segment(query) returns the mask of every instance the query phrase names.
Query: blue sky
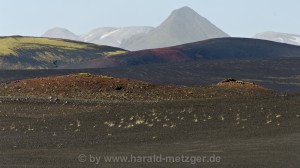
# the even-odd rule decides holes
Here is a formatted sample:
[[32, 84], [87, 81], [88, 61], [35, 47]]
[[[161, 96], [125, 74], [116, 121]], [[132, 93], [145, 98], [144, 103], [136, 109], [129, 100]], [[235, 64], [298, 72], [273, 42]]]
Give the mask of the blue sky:
[[257, 33], [265, 31], [273, 31], [300, 34], [300, 0], [0, 0], [0, 36], [9, 35], [22, 35], [39, 36], [49, 29], [55, 27], [61, 27], [66, 28], [77, 34], [83, 34], [97, 27], [110, 26], [157, 26], [169, 15], [172, 10], [185, 6], [189, 6], [201, 15], [208, 19], [220, 28], [232, 36], [246, 37], [250, 37]]

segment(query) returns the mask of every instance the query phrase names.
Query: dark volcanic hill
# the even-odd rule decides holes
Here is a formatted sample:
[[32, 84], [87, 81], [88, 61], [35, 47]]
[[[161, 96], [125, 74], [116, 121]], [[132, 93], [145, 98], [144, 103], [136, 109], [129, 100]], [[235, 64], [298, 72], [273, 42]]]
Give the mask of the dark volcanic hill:
[[133, 50], [138, 50], [154, 48], [159, 48], [166, 47], [188, 43], [209, 39], [213, 38], [228, 37], [228, 35], [221, 30], [210, 22], [210, 21], [205, 18], [201, 16], [192, 9], [188, 7], [183, 7], [172, 12], [172, 14], [159, 26], [152, 31], [146, 34], [141, 36], [137, 36], [133, 37], [126, 42], [121, 45], [120, 47], [125, 49], [135, 51]]
[[42, 38], [30, 37], [12, 36], [10, 37], [0, 37], [0, 69], [48, 69], [55, 68], [61, 65], [72, 64], [90, 60], [106, 55], [111, 55], [117, 53], [124, 52], [124, 50], [117, 48], [105, 46], [101, 46], [93, 44], [74, 41], [58, 39]]
[[74, 65], [62, 67], [61, 68], [73, 69], [80, 68], [97, 68], [110, 67], [125, 66], [140, 65], [158, 63], [172, 63], [188, 61], [199, 60], [204, 59], [202, 60], [232, 59], [236, 60], [243, 59], [263, 59], [272, 58], [295, 57], [300, 57], [300, 47], [291, 45], [256, 39], [236, 38], [220, 38], [218, 39], [213, 39], [192, 43], [171, 47], [165, 48], [145, 50], [132, 52], [128, 52], [123, 54], [116, 55], [109, 57], [103, 57], [93, 60]]

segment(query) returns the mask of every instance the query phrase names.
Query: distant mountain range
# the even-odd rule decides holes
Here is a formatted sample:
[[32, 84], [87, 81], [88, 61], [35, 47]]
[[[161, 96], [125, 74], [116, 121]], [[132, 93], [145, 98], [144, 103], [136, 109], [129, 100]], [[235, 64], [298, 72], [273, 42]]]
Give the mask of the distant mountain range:
[[300, 47], [300, 35], [289, 34], [285, 33], [273, 32], [265, 32], [257, 34], [252, 38], [259, 39], [260, 39], [272, 41], [283, 43], [294, 45], [299, 45]]
[[105, 28], [100, 28], [93, 30], [90, 32], [79, 37], [78, 40], [80, 41], [93, 43], [101, 45], [105, 45], [117, 47], [120, 47], [124, 41], [136, 35], [146, 34], [150, 32], [154, 28], [150, 27], [129, 27], [119, 28], [107, 27], [103, 27]]
[[183, 7], [172, 12], [172, 13], [162, 24], [155, 28], [143, 26], [139, 27], [126, 27], [122, 28], [110, 27], [103, 27], [95, 29], [88, 33], [80, 36], [73, 33], [68, 30], [61, 28], [56, 28], [48, 30], [42, 37], [59, 38], [82, 41], [102, 45], [106, 45], [110, 46], [119, 47], [129, 50], [139, 50], [153, 48], [159, 48], [172, 46], [209, 39], [213, 38], [228, 37], [230, 36], [218, 28], [209, 21], [197, 13], [192, 9], [188, 7]]
[[228, 60], [255, 59], [267, 59], [293, 57], [300, 57], [300, 47], [292, 45], [285, 44], [269, 41], [255, 39], [237, 38], [218, 38], [207, 40], [170, 47], [129, 52], [124, 53], [108, 57], [100, 57], [96, 59], [77, 64], [59, 67], [63, 69], [94, 68], [101, 68], [125, 66], [152, 64], [158, 63], [160, 64], [164, 64], [200, 60], [217, 60], [221, 59]]
[[172, 14], [159, 26], [152, 31], [147, 34], [141, 36], [137, 36], [133, 37], [127, 41], [122, 44], [121, 47], [132, 51], [146, 49], [158, 48], [167, 47], [204, 40], [208, 39], [224, 37], [228, 37], [230, 36], [218, 28], [209, 21], [197, 13], [189, 7], [183, 7], [172, 12]]
[[62, 28], [54, 28], [49, 30], [41, 36], [44, 37], [53, 38], [57, 38], [73, 40], [103, 45], [115, 47], [120, 47], [123, 41], [128, 39], [136, 35], [145, 34], [149, 32], [155, 28], [152, 27], [141, 26], [137, 27], [125, 27], [121, 28], [113, 27], [104, 27], [98, 28], [93, 30], [88, 33], [81, 35], [77, 35], [66, 29]]

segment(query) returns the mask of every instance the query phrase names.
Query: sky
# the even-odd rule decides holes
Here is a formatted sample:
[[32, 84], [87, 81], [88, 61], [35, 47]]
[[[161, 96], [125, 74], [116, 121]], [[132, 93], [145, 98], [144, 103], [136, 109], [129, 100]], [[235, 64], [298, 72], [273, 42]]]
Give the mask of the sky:
[[84, 34], [96, 28], [101, 27], [150, 26], [157, 26], [166, 19], [173, 10], [185, 6], [189, 6], [202, 16], [206, 18], [228, 34], [235, 37], [251, 37], [255, 34], [266, 31], [284, 32], [294, 34], [300, 34], [300, 0], [0, 0], [0, 36], [18, 35], [31, 36], [39, 36], [49, 29], [55, 27], [60, 27], [65, 28], [77, 34]]

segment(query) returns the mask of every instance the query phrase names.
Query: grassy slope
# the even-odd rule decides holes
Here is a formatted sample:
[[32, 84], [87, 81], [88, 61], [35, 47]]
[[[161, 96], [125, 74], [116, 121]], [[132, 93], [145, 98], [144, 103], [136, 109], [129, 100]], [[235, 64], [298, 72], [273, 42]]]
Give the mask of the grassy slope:
[[13, 36], [11, 37], [0, 37], [0, 65], [1, 69], [45, 69], [54, 68], [53, 61], [57, 60], [59, 65], [78, 63], [82, 61], [85, 61], [97, 58], [102, 55], [108, 55], [105, 53], [114, 53], [125, 52], [121, 49], [105, 46], [100, 46], [92, 44], [59, 39], [28, 37]]

